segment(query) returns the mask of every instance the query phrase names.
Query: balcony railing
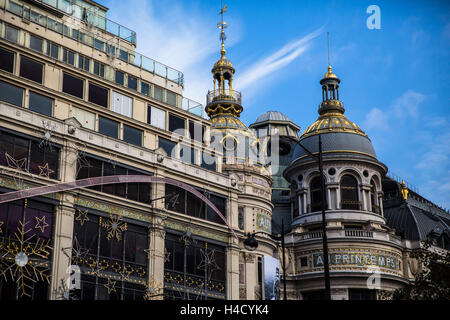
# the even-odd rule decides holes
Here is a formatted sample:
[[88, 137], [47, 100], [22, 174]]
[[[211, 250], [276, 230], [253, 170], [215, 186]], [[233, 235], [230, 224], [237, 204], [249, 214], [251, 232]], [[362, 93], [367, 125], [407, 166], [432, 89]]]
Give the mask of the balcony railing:
[[304, 240], [313, 239], [322, 238], [322, 231], [312, 231], [308, 232], [302, 233], [298, 235], [299, 239], [300, 240]]
[[362, 230], [345, 230], [345, 236], [348, 237], [358, 237], [369, 238], [373, 238], [373, 233], [372, 231]]
[[207, 104], [218, 101], [228, 101], [235, 102], [239, 104], [241, 104], [241, 94], [240, 92], [228, 89], [218, 89], [214, 90], [208, 91], [207, 98]]
[[136, 32], [117, 23], [106, 18], [104, 15], [106, 12], [99, 10], [91, 10], [80, 6], [75, 3], [75, 1], [65, 0], [34, 0], [40, 2], [49, 6], [57, 9], [73, 17], [78, 19], [89, 23], [107, 32], [119, 37], [136, 45]]
[[[46, 28], [61, 34], [106, 53], [110, 56], [112, 56], [127, 62], [147, 71], [167, 79], [184, 87], [184, 77], [183, 73], [134, 51], [129, 51], [124, 48], [118, 48], [107, 39], [83, 29], [75, 28], [73, 23], [62, 22], [54, 20], [55, 17], [46, 16], [29, 9], [23, 8], [23, 6], [13, 1], [9, 1], [6, 9], [12, 13], [17, 15], [25, 19], [36, 23]], [[79, 26], [84, 25], [80, 22]], [[197, 110], [195, 114], [199, 114]]]

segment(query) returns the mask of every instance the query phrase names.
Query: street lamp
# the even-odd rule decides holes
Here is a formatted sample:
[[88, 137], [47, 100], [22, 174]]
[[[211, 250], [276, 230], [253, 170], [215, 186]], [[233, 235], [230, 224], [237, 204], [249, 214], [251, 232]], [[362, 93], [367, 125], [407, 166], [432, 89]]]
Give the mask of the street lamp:
[[244, 246], [247, 250], [252, 251], [256, 250], [258, 246], [258, 242], [255, 238], [256, 233], [257, 234], [265, 234], [269, 236], [271, 238], [278, 241], [282, 240], [281, 241], [282, 250], [283, 270], [283, 284], [284, 296], [284, 300], [287, 300], [286, 291], [286, 282], [285, 249], [285, 245], [284, 238], [285, 234], [284, 227], [284, 221], [282, 220], [281, 232], [280, 236], [269, 234], [265, 232], [261, 232], [249, 233], [248, 232], [247, 237], [244, 241]]
[[321, 136], [319, 133], [318, 138], [319, 150], [319, 154], [315, 155], [311, 152], [305, 147], [297, 140], [291, 137], [287, 136], [285, 137], [293, 141], [297, 144], [311, 156], [317, 159], [318, 163], [321, 180], [321, 186], [322, 200], [321, 204], [322, 214], [322, 233], [323, 251], [324, 269], [325, 291], [325, 296], [326, 300], [331, 300], [331, 293], [329, 271], [329, 266], [328, 247], [326, 231], [325, 204], [326, 200], [325, 193], [325, 179], [323, 171], [322, 145]]

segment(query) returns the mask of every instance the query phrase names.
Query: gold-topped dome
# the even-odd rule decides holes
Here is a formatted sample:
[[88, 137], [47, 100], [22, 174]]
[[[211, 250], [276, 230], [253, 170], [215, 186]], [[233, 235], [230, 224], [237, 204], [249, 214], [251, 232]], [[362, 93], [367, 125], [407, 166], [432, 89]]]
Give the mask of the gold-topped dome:
[[332, 72], [332, 68], [330, 64], [328, 67], [328, 71], [327, 72], [324, 76], [323, 79], [331, 78], [335, 78], [338, 79], [338, 77]]
[[347, 119], [345, 115], [341, 113], [326, 113], [318, 117], [316, 121], [305, 130], [301, 137], [301, 139], [312, 135], [319, 134], [335, 132], [340, 132], [358, 134], [358, 135], [367, 136], [365, 132], [357, 125], [351, 121]]
[[235, 70], [232, 63], [225, 57], [225, 53], [226, 53], [224, 46], [224, 43], [222, 43], [221, 56], [221, 58], [214, 64], [212, 70], [210, 71], [214, 74], [221, 69], [230, 69], [233, 75], [235, 72]]

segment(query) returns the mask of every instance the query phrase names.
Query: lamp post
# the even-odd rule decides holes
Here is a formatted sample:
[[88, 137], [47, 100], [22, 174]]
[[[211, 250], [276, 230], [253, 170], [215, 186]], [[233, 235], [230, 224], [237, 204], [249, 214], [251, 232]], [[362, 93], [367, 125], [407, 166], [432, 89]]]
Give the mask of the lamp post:
[[297, 140], [291, 137], [287, 136], [288, 138], [296, 143], [312, 157], [317, 159], [318, 163], [321, 180], [321, 187], [322, 199], [321, 203], [322, 215], [322, 232], [323, 252], [324, 270], [325, 292], [325, 296], [326, 300], [331, 300], [331, 292], [329, 272], [329, 267], [328, 244], [326, 232], [325, 202], [326, 204], [325, 187], [325, 179], [323, 171], [322, 145], [321, 135], [319, 133], [318, 138], [318, 144], [319, 150], [318, 155], [315, 155], [311, 152], [305, 147]]
[[252, 251], [254, 251], [258, 246], [258, 242], [255, 238], [256, 233], [257, 234], [265, 234], [269, 236], [271, 238], [278, 241], [282, 240], [281, 241], [282, 250], [283, 272], [283, 282], [284, 300], [287, 300], [286, 289], [286, 276], [285, 253], [285, 243], [284, 238], [285, 234], [284, 227], [284, 220], [282, 220], [282, 228], [281, 234], [280, 236], [269, 234], [265, 232], [261, 232], [249, 233], [248, 232], [247, 237], [244, 241], [244, 246], [247, 250]]

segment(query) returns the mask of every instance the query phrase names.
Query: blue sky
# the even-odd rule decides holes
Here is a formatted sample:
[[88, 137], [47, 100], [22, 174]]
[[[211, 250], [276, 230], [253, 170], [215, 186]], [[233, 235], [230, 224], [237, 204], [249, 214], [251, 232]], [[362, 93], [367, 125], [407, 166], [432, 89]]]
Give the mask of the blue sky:
[[[331, 36], [331, 62], [334, 72], [341, 78], [340, 97], [346, 109], [346, 116], [361, 127], [371, 138], [379, 160], [386, 164], [390, 171], [416, 187], [422, 195], [439, 205], [450, 209], [450, 117], [449, 113], [450, 71], [449, 65], [450, 41], [450, 4], [445, 1], [298, 1], [277, 1], [223, 0], [229, 9], [224, 19], [229, 25], [226, 44], [227, 56], [233, 63], [236, 69], [234, 89], [242, 91], [244, 111], [240, 117], [248, 125], [256, 120], [258, 115], [268, 110], [278, 110], [287, 115], [304, 130], [317, 118], [317, 107], [321, 100], [320, 80], [327, 70], [327, 31]], [[204, 104], [207, 90], [212, 88], [211, 66], [220, 56], [219, 30], [215, 27], [219, 20], [220, 0], [192, 0], [136, 1], [100, 0], [101, 4], [109, 7], [108, 18], [137, 31], [138, 52], [182, 71], [185, 76], [185, 96]], [[366, 10], [371, 4], [379, 5], [381, 12], [381, 30], [369, 30], [366, 25], [367, 15]]]

